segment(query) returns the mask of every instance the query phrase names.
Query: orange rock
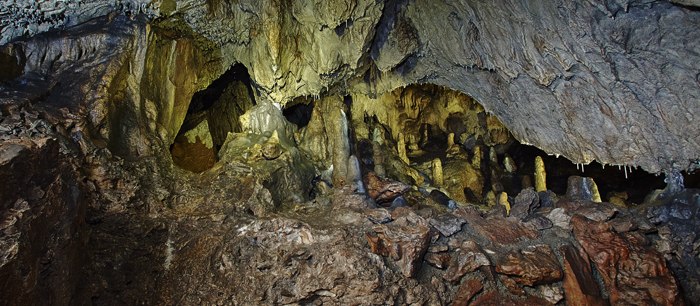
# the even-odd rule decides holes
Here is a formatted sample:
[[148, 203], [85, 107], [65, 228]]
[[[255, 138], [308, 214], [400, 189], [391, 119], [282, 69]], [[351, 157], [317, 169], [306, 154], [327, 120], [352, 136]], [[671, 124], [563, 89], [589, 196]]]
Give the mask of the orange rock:
[[593, 306], [606, 305], [607, 301], [602, 298], [600, 290], [597, 283], [593, 277], [591, 269], [590, 262], [586, 256], [582, 256], [577, 249], [570, 245], [560, 247], [561, 253], [564, 259], [564, 274], [563, 287], [567, 305], [576, 306]]
[[646, 244], [645, 238], [637, 233], [616, 233], [607, 222], [597, 222], [580, 215], [574, 215], [571, 220], [574, 234], [577, 240], [596, 266], [605, 284], [610, 296], [610, 303], [615, 305], [620, 304], [643, 305], [679, 305], [683, 303], [674, 277], [669, 270], [665, 260], [661, 254]]

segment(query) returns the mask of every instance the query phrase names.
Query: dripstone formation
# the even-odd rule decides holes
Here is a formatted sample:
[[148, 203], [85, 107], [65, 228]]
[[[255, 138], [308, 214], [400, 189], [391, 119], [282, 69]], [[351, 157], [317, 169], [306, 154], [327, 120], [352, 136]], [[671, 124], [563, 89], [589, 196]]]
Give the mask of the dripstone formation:
[[700, 300], [699, 202], [700, 126], [696, 122], [700, 113], [700, 4], [696, 1], [458, 1], [164, 0], [84, 1], [0, 1], [0, 182], [0, 305], [68, 304], [399, 305], [501, 305], [684, 305]]

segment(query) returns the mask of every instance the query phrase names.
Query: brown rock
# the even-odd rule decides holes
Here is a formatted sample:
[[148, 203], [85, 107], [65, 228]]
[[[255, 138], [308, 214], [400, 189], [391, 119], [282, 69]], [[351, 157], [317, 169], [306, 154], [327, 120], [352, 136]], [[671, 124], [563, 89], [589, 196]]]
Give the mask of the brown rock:
[[473, 297], [483, 289], [483, 285], [480, 280], [475, 279], [471, 279], [466, 281], [461, 284], [453, 301], [451, 305], [454, 306], [466, 306]]
[[390, 213], [387, 209], [383, 208], [379, 208], [375, 209], [370, 209], [364, 210], [364, 212], [367, 217], [370, 221], [374, 223], [379, 224], [387, 223], [392, 221], [392, 218]]
[[367, 233], [367, 238], [371, 249], [373, 253], [392, 258], [398, 265], [402, 273], [407, 277], [412, 277], [420, 266], [423, 256], [426, 252], [431, 239], [431, 230], [426, 220], [411, 212], [396, 218], [393, 223], [376, 225], [373, 229], [375, 233]]
[[581, 256], [579, 252], [572, 245], [567, 245], [560, 248], [561, 253], [564, 258], [564, 274], [563, 287], [567, 304], [572, 306], [597, 305], [606, 305], [607, 303], [602, 297], [597, 283], [593, 278], [589, 261], [587, 256]]
[[365, 176], [364, 181], [368, 191], [369, 196], [378, 203], [389, 203], [405, 192], [410, 189], [410, 186], [403, 183], [381, 178], [373, 172], [370, 172]]
[[498, 275], [498, 278], [505, 288], [512, 294], [518, 296], [522, 296], [526, 295], [526, 293], [524, 289], [513, 279], [504, 275]]
[[479, 246], [474, 241], [468, 240], [463, 242], [457, 250], [451, 261], [447, 270], [443, 277], [450, 282], [457, 283], [466, 274], [472, 272], [482, 266], [491, 265], [485, 254], [481, 250]]
[[662, 305], [673, 305], [682, 304], [675, 278], [670, 272], [662, 255], [645, 244], [644, 237], [634, 233], [619, 234], [614, 232], [609, 224], [604, 222], [597, 222], [580, 215], [572, 216], [571, 224], [576, 238], [598, 269], [609, 293], [611, 304]]
[[539, 305], [553, 305], [547, 301], [538, 297], [532, 296], [528, 296], [522, 299], [515, 299], [509, 296], [502, 294], [497, 291], [488, 291], [476, 298], [470, 305], [474, 306], [483, 305], [507, 305], [511, 306], [520, 305], [526, 306]]
[[436, 245], [432, 245], [428, 248], [428, 252], [433, 253], [447, 252], [449, 249], [450, 248], [446, 245], [442, 244], [438, 244]]
[[539, 235], [538, 231], [528, 227], [514, 219], [510, 218], [505, 218], [498, 216], [488, 219], [481, 217], [478, 212], [470, 208], [462, 208], [455, 210], [454, 214], [467, 220], [467, 226], [471, 227], [475, 233], [496, 244], [501, 245], [505, 245], [512, 244], [524, 239], [535, 239]]
[[638, 229], [638, 225], [636, 223], [634, 219], [628, 216], [624, 216], [626, 217], [617, 217], [611, 220], [610, 223], [613, 228], [616, 232], [621, 233], [632, 231]]
[[562, 271], [557, 259], [551, 249], [548, 245], [531, 246], [523, 250], [510, 252], [500, 259], [495, 269], [499, 273], [511, 276], [517, 283], [529, 286], [554, 282], [562, 279]]
[[446, 253], [429, 253], [425, 255], [425, 261], [431, 265], [439, 269], [443, 269], [446, 268], [451, 260], [451, 258], [450, 254], [445, 252]]

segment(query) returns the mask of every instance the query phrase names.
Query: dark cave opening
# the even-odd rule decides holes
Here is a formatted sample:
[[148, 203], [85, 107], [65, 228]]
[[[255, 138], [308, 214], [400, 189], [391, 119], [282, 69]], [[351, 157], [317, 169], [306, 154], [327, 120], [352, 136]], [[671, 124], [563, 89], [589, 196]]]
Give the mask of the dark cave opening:
[[296, 103], [294, 102], [293, 105], [285, 107], [283, 110], [283, 114], [286, 119], [297, 126], [297, 128], [302, 128], [306, 127], [311, 119], [314, 106], [315, 106], [315, 101], [307, 102], [305, 101]]
[[174, 163], [184, 169], [196, 172], [202, 172], [212, 167], [217, 160], [217, 154], [223, 145], [229, 133], [237, 133], [242, 131], [239, 117], [255, 105], [255, 101], [250, 78], [247, 68], [241, 64], [235, 64], [205, 89], [194, 94], [182, 126], [170, 148]]
[[535, 173], [534, 160], [538, 155], [543, 159], [547, 175], [547, 188], [560, 195], [566, 194], [567, 188], [567, 179], [571, 176], [591, 177], [595, 181], [603, 201], [609, 201], [616, 197], [613, 201], [622, 200], [630, 204], [641, 204], [653, 190], [665, 188], [664, 174], [655, 175], [638, 168], [629, 167], [625, 168], [611, 165], [604, 166], [595, 161], [587, 165], [578, 165], [563, 157], [555, 157], [533, 146], [518, 143], [511, 146], [505, 155], [512, 157], [519, 169], [517, 175], [513, 181], [513, 188], [511, 192], [522, 189], [522, 185], [518, 186], [521, 181], [522, 175]]

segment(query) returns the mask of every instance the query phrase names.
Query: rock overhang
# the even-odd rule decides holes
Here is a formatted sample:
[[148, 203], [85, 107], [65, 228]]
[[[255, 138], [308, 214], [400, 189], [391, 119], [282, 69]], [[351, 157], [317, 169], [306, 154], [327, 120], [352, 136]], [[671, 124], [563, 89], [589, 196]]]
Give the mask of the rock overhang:
[[[457, 2], [397, 1], [383, 2], [357, 0], [316, 5], [310, 1], [283, 3], [276, 1], [242, 1], [235, 3], [216, 1], [125, 2], [120, 5], [83, 0], [78, 8], [61, 5], [28, 7], [44, 16], [59, 8], [65, 18], [54, 22], [61, 25], [115, 12], [147, 13], [156, 23], [175, 19], [195, 37], [208, 43], [205, 52], [215, 51], [221, 69], [213, 69], [211, 80], [235, 63], [243, 63], [251, 71], [251, 79], [259, 94], [273, 101], [284, 104], [300, 96], [358, 93], [380, 94], [409, 84], [428, 83], [444, 86], [470, 95], [499, 118], [521, 143], [530, 143], [552, 154], [564, 156], [577, 163], [599, 162], [603, 164], [639, 166], [651, 172], [694, 169], [698, 167], [700, 128], [694, 123], [699, 109], [700, 86], [697, 77], [699, 31], [688, 30], [700, 21], [700, 12], [668, 3], [646, 4], [641, 1], [616, 2], [606, 5], [568, 3], [557, 7], [543, 3], [515, 1], [507, 6], [464, 0]], [[46, 23], [27, 13], [15, 13], [8, 9], [13, 21], [2, 26], [2, 41], [7, 42], [17, 35], [9, 26]]]

